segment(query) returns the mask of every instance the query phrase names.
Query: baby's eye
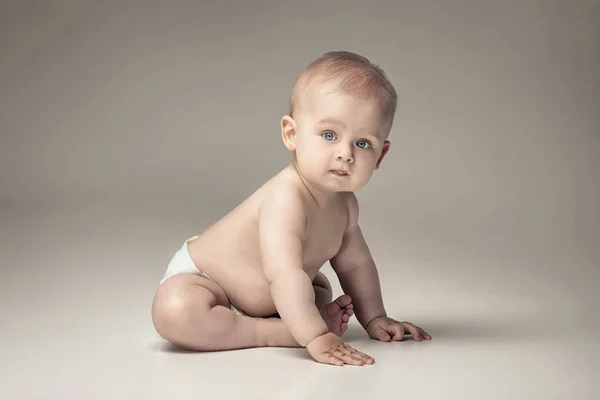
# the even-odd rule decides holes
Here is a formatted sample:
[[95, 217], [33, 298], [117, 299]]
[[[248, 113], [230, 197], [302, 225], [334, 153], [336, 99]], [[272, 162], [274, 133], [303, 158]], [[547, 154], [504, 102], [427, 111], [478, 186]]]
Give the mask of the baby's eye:
[[356, 143], [359, 148], [366, 149], [370, 147], [370, 145], [367, 141], [363, 140], [360, 140]]
[[326, 132], [321, 135], [327, 140], [330, 141], [335, 139], [335, 134], [331, 132]]

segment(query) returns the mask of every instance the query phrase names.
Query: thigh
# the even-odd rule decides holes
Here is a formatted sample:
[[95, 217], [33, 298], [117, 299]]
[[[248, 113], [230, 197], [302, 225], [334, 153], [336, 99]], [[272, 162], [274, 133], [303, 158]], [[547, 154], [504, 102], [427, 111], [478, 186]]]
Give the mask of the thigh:
[[220, 286], [208, 279], [193, 273], [183, 273], [172, 276], [161, 284], [157, 290], [153, 300], [152, 309], [152, 318], [155, 325], [159, 332], [169, 326], [178, 325], [182, 322], [191, 319], [196, 320], [200, 318], [216, 305], [220, 305], [229, 308], [230, 304], [225, 292]]

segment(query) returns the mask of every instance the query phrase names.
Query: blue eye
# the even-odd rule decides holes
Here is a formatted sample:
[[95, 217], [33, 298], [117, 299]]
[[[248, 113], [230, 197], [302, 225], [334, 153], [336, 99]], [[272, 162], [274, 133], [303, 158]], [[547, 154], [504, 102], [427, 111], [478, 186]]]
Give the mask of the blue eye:
[[365, 149], [370, 147], [370, 145], [367, 141], [363, 140], [359, 140], [357, 143], [357, 146], [360, 148]]
[[321, 135], [327, 140], [330, 141], [335, 139], [335, 134], [331, 132], [325, 132], [325, 133]]

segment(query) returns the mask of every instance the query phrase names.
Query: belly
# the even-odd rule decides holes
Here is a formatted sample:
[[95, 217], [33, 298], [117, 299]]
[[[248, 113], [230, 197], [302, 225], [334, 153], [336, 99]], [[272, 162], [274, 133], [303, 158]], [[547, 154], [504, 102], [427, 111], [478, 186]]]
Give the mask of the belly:
[[[207, 273], [215, 282], [221, 286], [231, 301], [239, 308], [250, 316], [263, 317], [274, 315], [277, 311], [271, 295], [269, 285], [264, 275], [258, 242], [258, 236], [252, 229], [252, 223], [244, 226], [243, 231], [228, 229], [226, 234], [217, 228], [205, 232], [189, 245], [190, 255], [199, 270]], [[305, 253], [303, 259], [303, 267], [312, 282], [322, 266], [339, 250], [340, 241], [318, 240], [314, 235], [305, 245]]]
[[255, 256], [247, 253], [241, 253], [231, 248], [227, 251], [217, 251], [214, 246], [210, 246], [200, 242], [192, 242], [190, 246], [190, 256], [199, 270], [208, 274], [225, 292], [228, 297], [236, 306], [249, 315], [254, 316], [262, 316], [273, 315], [276, 311], [270, 293], [269, 285], [264, 276], [260, 263]]
[[[269, 284], [264, 275], [262, 266], [259, 257], [246, 254], [240, 254], [234, 251], [230, 252], [226, 255], [206, 257], [208, 252], [202, 252], [202, 247], [193, 242], [190, 246], [190, 255], [200, 271], [205, 272], [218, 284], [222, 287], [229, 299], [240, 309], [250, 316], [259, 317], [265, 317], [278, 313], [271, 295]], [[323, 265], [327, 260], [325, 256], [317, 257], [313, 255], [305, 266], [305, 271], [312, 282]]]
[[260, 265], [253, 264], [237, 265], [241, 266], [235, 270], [235, 274], [222, 274], [220, 284], [223, 288], [230, 299], [239, 308], [250, 316], [260, 317], [264, 317], [275, 314], [277, 311], [270, 292], [270, 287], [264, 276]]

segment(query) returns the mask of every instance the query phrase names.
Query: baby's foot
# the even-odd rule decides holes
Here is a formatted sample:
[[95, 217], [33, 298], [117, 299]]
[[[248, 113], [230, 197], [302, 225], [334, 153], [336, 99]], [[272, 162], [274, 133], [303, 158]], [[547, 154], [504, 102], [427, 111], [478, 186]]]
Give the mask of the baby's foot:
[[347, 330], [350, 317], [354, 314], [352, 301], [349, 295], [341, 295], [332, 302], [321, 307], [319, 310], [330, 331], [336, 335], [340, 336]]

